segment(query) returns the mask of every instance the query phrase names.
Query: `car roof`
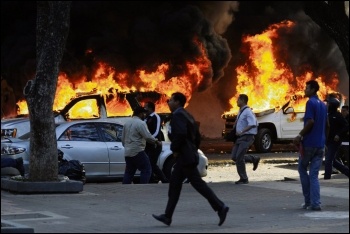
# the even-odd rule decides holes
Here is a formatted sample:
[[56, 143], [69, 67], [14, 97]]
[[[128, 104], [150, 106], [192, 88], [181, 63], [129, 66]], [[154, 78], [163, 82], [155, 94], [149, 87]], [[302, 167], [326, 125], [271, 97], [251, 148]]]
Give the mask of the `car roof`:
[[[55, 124], [56, 126], [55, 130], [57, 139], [63, 132], [64, 131], [71, 126], [76, 124], [87, 123], [111, 123], [118, 124], [122, 126], [124, 125], [125, 120], [132, 118], [130, 117], [125, 117], [127, 118], [123, 121], [117, 120], [120, 118], [103, 119], [99, 119], [81, 120], [76, 120], [68, 122], [63, 121]], [[24, 134], [18, 138], [23, 141], [29, 140], [29, 132]], [[24, 138], [22, 137], [27, 136], [28, 134], [28, 138]]]
[[[67, 125], [71, 125], [79, 123], [95, 123], [99, 122], [104, 123], [116, 123], [122, 125], [124, 125], [124, 121], [117, 120], [120, 118], [116, 118], [114, 119], [89, 119], [69, 121], [68, 122], [64, 121], [56, 123], [56, 125], [64, 126]], [[132, 117], [127, 117], [125, 118], [129, 119]]]

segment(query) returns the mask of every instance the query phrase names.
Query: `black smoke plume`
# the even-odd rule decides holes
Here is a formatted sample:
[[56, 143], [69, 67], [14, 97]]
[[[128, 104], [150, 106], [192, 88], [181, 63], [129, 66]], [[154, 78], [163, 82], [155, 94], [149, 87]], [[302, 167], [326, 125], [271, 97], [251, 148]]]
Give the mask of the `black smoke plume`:
[[[66, 72], [73, 82], [84, 74], [89, 80], [99, 61], [106, 62], [118, 71], [133, 74], [138, 68], [153, 72], [160, 63], [168, 63], [171, 67], [166, 75], [168, 79], [186, 73], [185, 62], [194, 60], [203, 54], [193, 39], [197, 38], [204, 46], [212, 66], [204, 75], [204, 80], [193, 95], [188, 108], [200, 121], [203, 134], [210, 137], [218, 137], [224, 124], [220, 118], [221, 114], [229, 109], [228, 99], [235, 95], [236, 75], [235, 68], [245, 63], [247, 55], [241, 52], [242, 36], [260, 34], [272, 24], [287, 20], [291, 20], [297, 24], [294, 30], [288, 33], [281, 32], [280, 40], [275, 42], [277, 51], [280, 50], [281, 55], [279, 59], [289, 65], [296, 76], [303, 71], [299, 69], [308, 65], [316, 75], [322, 74], [328, 77], [335, 71], [340, 79], [339, 91], [348, 96], [348, 77], [342, 56], [337, 46], [303, 11], [302, 2], [276, 1], [245, 1], [239, 2], [233, 1], [88, 1], [73, 1], [71, 12], [71, 27], [60, 71]], [[35, 43], [36, 1], [1, 1], [1, 76], [13, 90], [16, 100], [23, 99], [22, 90], [27, 81], [34, 78], [36, 65]]]

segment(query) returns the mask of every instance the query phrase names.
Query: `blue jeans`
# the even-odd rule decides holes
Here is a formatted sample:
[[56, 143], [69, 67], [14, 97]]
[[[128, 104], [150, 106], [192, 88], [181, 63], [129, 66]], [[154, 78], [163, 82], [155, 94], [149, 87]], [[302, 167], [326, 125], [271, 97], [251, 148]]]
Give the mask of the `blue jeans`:
[[[302, 156], [299, 152], [298, 170], [302, 187], [302, 191], [304, 196], [304, 200], [305, 204], [310, 205], [313, 207], [319, 207], [321, 203], [320, 198], [320, 186], [318, 176], [320, 167], [321, 167], [325, 150], [324, 148], [304, 147], [304, 152]], [[310, 164], [309, 173], [308, 172], [308, 167]]]
[[131, 157], [125, 157], [126, 167], [125, 166], [125, 171], [122, 184], [131, 184], [137, 169], [140, 170], [140, 183], [143, 184], [149, 183], [152, 171], [150, 161], [147, 155], [144, 151], [140, 152], [135, 156]]

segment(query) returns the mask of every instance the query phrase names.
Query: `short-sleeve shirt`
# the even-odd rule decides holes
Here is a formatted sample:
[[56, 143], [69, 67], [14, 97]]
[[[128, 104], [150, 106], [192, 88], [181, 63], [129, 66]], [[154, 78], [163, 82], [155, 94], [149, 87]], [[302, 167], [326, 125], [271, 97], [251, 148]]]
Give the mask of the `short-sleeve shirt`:
[[[257, 133], [257, 122], [255, 114], [252, 111], [250, 107], [246, 105], [246, 106], [242, 107], [239, 112], [237, 116], [239, 115], [239, 119], [237, 120], [236, 127], [236, 131], [239, 132], [241, 131], [248, 126], [256, 126], [248, 131], [243, 133], [243, 135], [248, 134], [252, 134], [256, 135]], [[243, 108], [245, 108], [244, 111]], [[246, 108], [244, 107], [248, 107]], [[243, 111], [242, 113], [242, 109]]]
[[314, 120], [314, 124], [310, 132], [306, 133], [303, 137], [303, 138], [302, 142], [304, 147], [317, 147], [317, 148], [326, 146], [325, 145], [326, 137], [326, 130], [327, 112], [327, 108], [324, 102], [323, 102], [319, 99], [317, 95], [315, 95], [310, 97], [306, 104], [306, 109], [304, 117], [304, 127], [309, 119], [313, 119]]

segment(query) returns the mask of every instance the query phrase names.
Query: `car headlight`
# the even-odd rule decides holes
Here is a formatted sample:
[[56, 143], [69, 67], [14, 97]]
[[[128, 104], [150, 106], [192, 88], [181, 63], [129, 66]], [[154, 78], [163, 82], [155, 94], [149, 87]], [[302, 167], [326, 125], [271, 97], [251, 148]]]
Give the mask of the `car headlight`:
[[12, 155], [19, 154], [25, 151], [26, 151], [26, 149], [22, 147], [16, 147], [6, 146], [2, 148], [1, 151], [1, 155]]
[[13, 129], [1, 129], [1, 137], [16, 137], [17, 129], [15, 128]]

